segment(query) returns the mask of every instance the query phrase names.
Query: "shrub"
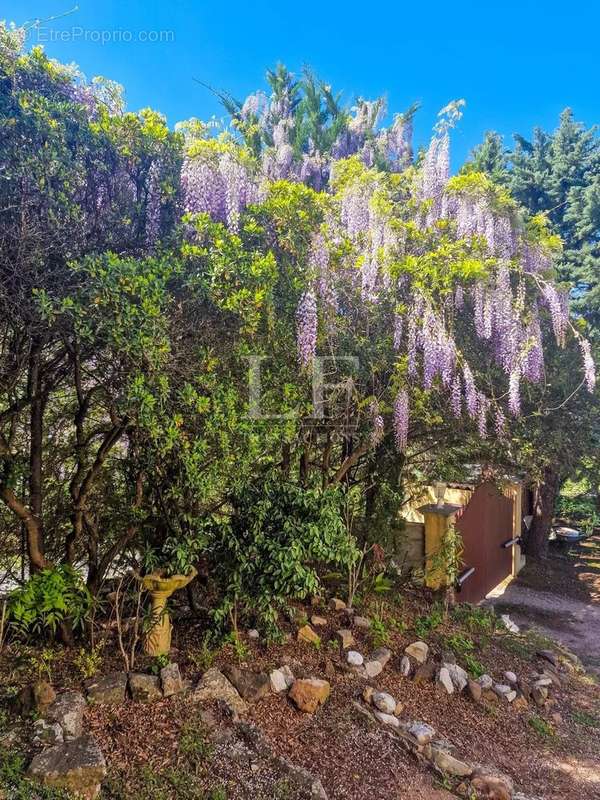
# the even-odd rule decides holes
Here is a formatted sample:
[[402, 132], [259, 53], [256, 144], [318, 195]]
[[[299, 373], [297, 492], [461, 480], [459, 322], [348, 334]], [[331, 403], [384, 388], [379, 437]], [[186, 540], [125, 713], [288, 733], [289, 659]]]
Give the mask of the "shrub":
[[67, 564], [37, 572], [21, 587], [12, 592], [9, 598], [8, 615], [10, 624], [23, 635], [50, 633], [54, 635], [61, 623], [68, 621], [75, 628], [83, 627], [90, 614], [92, 606], [92, 598], [80, 574]]
[[238, 610], [259, 617], [271, 636], [275, 631], [278, 610], [291, 600], [299, 600], [318, 593], [320, 585], [318, 569], [321, 565], [348, 567], [358, 556], [354, 540], [347, 531], [341, 512], [341, 493], [337, 488], [323, 491], [302, 488], [294, 484], [273, 480], [241, 488], [233, 499], [234, 513], [226, 523], [213, 525], [211, 547], [217, 574], [222, 586], [223, 601], [214, 614], [216, 622], [224, 624], [228, 616], [235, 630]]

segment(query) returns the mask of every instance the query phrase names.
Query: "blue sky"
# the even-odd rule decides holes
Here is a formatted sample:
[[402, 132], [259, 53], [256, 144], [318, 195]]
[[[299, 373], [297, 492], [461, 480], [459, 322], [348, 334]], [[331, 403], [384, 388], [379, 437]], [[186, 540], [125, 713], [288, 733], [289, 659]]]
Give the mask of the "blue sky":
[[[427, 140], [438, 109], [454, 98], [465, 97], [467, 104], [465, 115], [453, 137], [453, 162], [458, 165], [488, 129], [497, 129], [509, 143], [514, 130], [527, 135], [535, 124], [552, 129], [563, 106], [571, 105], [577, 118], [589, 124], [600, 122], [600, 82], [597, 37], [600, 9], [591, 2], [485, 2], [397, 2], [360, 3], [331, 0], [295, 2], [174, 0], [165, 3], [148, 0], [80, 0], [77, 12], [41, 23], [39, 31], [32, 31], [30, 41], [42, 41], [49, 56], [78, 63], [88, 77], [99, 74], [124, 84], [129, 109], [152, 106], [166, 114], [170, 124], [193, 115], [202, 118], [223, 114], [217, 100], [193, 79], [227, 90], [240, 99], [262, 84], [265, 69], [280, 60], [296, 72], [306, 63], [348, 98], [386, 94], [391, 111], [401, 111], [417, 99], [422, 105], [415, 125], [418, 143]], [[60, 15], [73, 7], [74, 0], [2, 0], [0, 17], [17, 22]]]

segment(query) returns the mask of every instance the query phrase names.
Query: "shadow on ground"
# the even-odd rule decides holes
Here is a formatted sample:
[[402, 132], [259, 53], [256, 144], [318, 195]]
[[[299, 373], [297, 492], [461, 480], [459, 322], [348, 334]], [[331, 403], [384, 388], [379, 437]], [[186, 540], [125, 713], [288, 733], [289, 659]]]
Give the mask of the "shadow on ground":
[[549, 558], [541, 562], [529, 562], [516, 580], [512, 581], [501, 593], [486, 600], [485, 605], [493, 605], [498, 613], [508, 613], [513, 621], [523, 629], [536, 628], [546, 635], [560, 642], [579, 657], [588, 670], [600, 676], [600, 536], [594, 536], [568, 550], [559, 549], [556, 545], [551, 546]]

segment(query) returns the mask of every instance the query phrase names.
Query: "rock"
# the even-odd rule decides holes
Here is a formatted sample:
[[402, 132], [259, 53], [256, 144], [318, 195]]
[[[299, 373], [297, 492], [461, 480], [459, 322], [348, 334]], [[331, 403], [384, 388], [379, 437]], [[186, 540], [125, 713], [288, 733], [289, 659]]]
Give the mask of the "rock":
[[557, 655], [551, 650], [540, 650], [536, 652], [536, 656], [548, 662], [557, 668], [559, 663]]
[[326, 618], [314, 614], [311, 618], [311, 624], [315, 627], [323, 627], [327, 626], [328, 622]]
[[65, 740], [73, 740], [82, 736], [83, 730], [83, 718], [86, 705], [86, 701], [81, 693], [73, 691], [69, 691], [59, 695], [54, 703], [47, 709], [45, 717], [48, 722], [61, 724]]
[[126, 673], [122, 672], [117, 672], [92, 678], [85, 683], [88, 702], [99, 705], [105, 705], [122, 704], [125, 699], [128, 679]]
[[361, 616], [355, 616], [353, 619], [353, 625], [358, 628], [367, 630], [371, 628], [371, 620], [365, 617]]
[[358, 652], [354, 650], [350, 650], [347, 654], [346, 659], [348, 664], [353, 667], [359, 667], [363, 665], [364, 659], [362, 655]]
[[396, 701], [389, 693], [383, 692], [375, 692], [372, 697], [372, 702], [378, 710], [386, 714], [394, 714], [396, 707]]
[[269, 678], [271, 691], [278, 694], [287, 691], [288, 687], [286, 679], [281, 669], [274, 669], [270, 674]]
[[511, 671], [504, 671], [504, 676], [508, 684], [516, 685], [519, 682], [515, 673]]
[[346, 603], [338, 598], [331, 598], [329, 602], [328, 607], [331, 611], [338, 612], [346, 610]]
[[408, 645], [405, 649], [405, 654], [413, 658], [420, 664], [424, 664], [427, 660], [429, 650], [429, 646], [424, 642], [418, 641]]
[[404, 677], [409, 677], [412, 671], [412, 666], [409, 658], [405, 654], [402, 658], [400, 662], [400, 674]]
[[501, 620], [508, 631], [515, 634], [519, 634], [519, 628], [510, 618], [508, 614], [503, 614], [505, 615], [501, 615]]
[[562, 724], [563, 720], [562, 715], [558, 712], [556, 712], [552, 714], [552, 719], [554, 724], [558, 726]]
[[456, 690], [460, 693], [467, 686], [469, 678], [465, 670], [456, 664], [449, 664], [447, 663], [443, 665], [448, 671], [453, 684]]
[[454, 693], [454, 685], [447, 667], [442, 667], [439, 671], [437, 676], [436, 685], [443, 691], [450, 695]]
[[420, 722], [413, 722], [407, 727], [407, 731], [415, 740], [420, 745], [425, 745], [432, 741], [436, 734], [436, 731], [428, 724]]
[[372, 660], [375, 660], [380, 662], [383, 668], [387, 665], [392, 655], [391, 649], [385, 647], [381, 647], [376, 649], [373, 653], [371, 657]]
[[307, 624], [298, 630], [297, 637], [298, 641], [312, 644], [318, 647], [321, 643], [321, 640], [318, 634]]
[[289, 695], [299, 710], [308, 713], [314, 713], [320, 705], [324, 704], [328, 698], [331, 690], [329, 682], [313, 678], [307, 679], [297, 679], [292, 686]]
[[530, 684], [526, 681], [521, 678], [518, 683], [518, 687], [525, 699], [529, 700], [531, 696], [531, 688]]
[[248, 670], [244, 670], [232, 665], [228, 665], [222, 669], [223, 673], [233, 685], [244, 700], [251, 703], [255, 703], [270, 692], [270, 681], [269, 676], [265, 673], [259, 673]]
[[260, 635], [258, 630], [254, 629], [250, 629], [247, 634], [249, 639], [251, 640], [255, 640], [255, 641], [260, 639]]
[[380, 661], [369, 661], [365, 663], [365, 670], [367, 677], [372, 678], [377, 676], [383, 671], [383, 667]]
[[162, 690], [164, 697], [170, 697], [174, 695], [182, 693], [186, 688], [181, 676], [179, 667], [177, 663], [171, 663], [160, 670], [160, 679]]
[[476, 679], [479, 684], [483, 690], [488, 690], [492, 688], [494, 683], [493, 679], [489, 675], [485, 674]]
[[153, 702], [162, 698], [162, 693], [160, 688], [158, 676], [150, 675], [142, 673], [130, 673], [129, 678], [129, 687], [133, 701], [146, 703]]
[[226, 705], [234, 715], [242, 715], [247, 712], [248, 706], [228, 679], [217, 668], [211, 668], [204, 673], [192, 695], [192, 700], [196, 702], [213, 701], [219, 701]]
[[552, 679], [549, 677], [541, 677], [537, 679], [536, 678], [534, 685], [536, 687], [548, 687], [553, 685]]
[[402, 713], [404, 709], [404, 704], [399, 701], [398, 701], [394, 712], [395, 716], [400, 716]]
[[396, 728], [400, 728], [400, 722], [397, 717], [392, 714], [379, 711], [375, 710], [373, 714], [378, 721], [383, 724]]
[[34, 707], [39, 713], [43, 714], [46, 709], [56, 700], [56, 692], [48, 681], [38, 681], [32, 685]]
[[430, 682], [435, 679], [436, 671], [436, 665], [432, 662], [427, 662], [417, 667], [414, 676], [414, 682], [418, 684]]
[[467, 685], [467, 689], [470, 696], [475, 702], [480, 702], [482, 697], [482, 687], [478, 682], [473, 680], [469, 680]]
[[351, 630], [347, 629], [341, 629], [336, 632], [336, 636], [343, 650], [344, 649], [349, 649], [355, 644], [355, 640]]
[[511, 687], [503, 684], [494, 684], [493, 689], [497, 696], [502, 699], [506, 699], [506, 697], [511, 691]]
[[363, 692], [362, 697], [366, 704], [372, 704], [372, 699], [375, 692], [374, 688], [370, 686], [366, 686]]
[[476, 793], [477, 797], [483, 800], [512, 800], [514, 792], [514, 787], [511, 778], [489, 767], [477, 766], [473, 771], [471, 779], [471, 784]]
[[517, 692], [514, 690], [512, 690], [506, 694], [505, 697], [508, 702], [511, 703], [515, 700], [517, 696]]
[[69, 742], [52, 747], [35, 756], [28, 769], [28, 775], [48, 787], [65, 790], [86, 800], [93, 800], [100, 793], [100, 786], [107, 774], [106, 763], [95, 739], [90, 735], [79, 737]]
[[548, 698], [548, 690], [544, 687], [540, 687], [534, 686], [531, 693], [531, 696], [536, 705], [540, 707], [544, 706]]
[[470, 777], [473, 772], [473, 767], [465, 762], [461, 761], [452, 755], [444, 746], [440, 746], [433, 742], [432, 749], [432, 759], [434, 764], [444, 773], [457, 777]]
[[50, 723], [43, 719], [37, 719], [32, 727], [34, 732], [33, 741], [34, 745], [40, 745], [45, 747], [63, 743], [64, 739], [63, 729], [58, 722]]
[[515, 710], [520, 711], [527, 709], [529, 704], [526, 698], [521, 694], [512, 701], [512, 706]]
[[488, 703], [494, 705], [499, 703], [500, 699], [498, 695], [491, 689], [482, 689], [482, 699]]
[[562, 687], [562, 683], [557, 673], [553, 669], [549, 668], [544, 671], [540, 677], [540, 679], [547, 679], [549, 678], [554, 686], [559, 689]]

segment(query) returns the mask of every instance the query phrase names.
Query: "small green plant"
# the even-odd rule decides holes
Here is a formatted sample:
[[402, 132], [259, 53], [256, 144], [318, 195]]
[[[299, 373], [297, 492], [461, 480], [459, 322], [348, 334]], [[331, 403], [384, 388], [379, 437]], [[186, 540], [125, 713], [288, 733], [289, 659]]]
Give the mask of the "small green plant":
[[249, 648], [245, 642], [244, 642], [236, 629], [234, 629], [224, 638], [224, 643], [231, 646], [238, 663], [242, 663], [248, 659], [250, 652]]
[[554, 730], [548, 722], [541, 717], [537, 716], [532, 716], [528, 721], [529, 726], [540, 736], [544, 738], [553, 737], [555, 734]]
[[586, 727], [597, 729], [600, 728], [600, 719], [589, 713], [584, 711], [576, 710], [572, 712], [572, 717], [575, 722]]
[[31, 658], [31, 663], [35, 671], [37, 680], [41, 680], [44, 678], [51, 682], [52, 678], [52, 665], [57, 657], [57, 653], [50, 648], [45, 648], [40, 651], [33, 654]]
[[170, 663], [170, 659], [168, 654], [161, 654], [154, 657], [150, 666], [150, 672], [154, 675], [159, 675], [162, 669], [166, 667]]
[[425, 639], [438, 627], [444, 622], [444, 613], [436, 603], [428, 615], [417, 617], [414, 624], [414, 630], [419, 639]]
[[102, 645], [96, 645], [89, 649], [81, 648], [78, 654], [74, 659], [74, 664], [80, 673], [83, 679], [87, 679], [92, 677], [96, 674], [102, 663]]
[[463, 657], [468, 653], [472, 653], [475, 648], [474, 642], [469, 638], [460, 633], [450, 635], [446, 639], [446, 643], [453, 651], [458, 656]]
[[495, 613], [490, 609], [475, 607], [468, 604], [460, 604], [455, 607], [452, 612], [452, 616], [455, 621], [464, 625], [472, 633], [491, 635], [495, 630], [497, 626], [497, 619]]
[[374, 616], [371, 620], [370, 636], [374, 647], [381, 647], [387, 645], [390, 639], [390, 634], [388, 625], [384, 618], [379, 616]]
[[75, 629], [82, 628], [91, 613], [93, 601], [81, 575], [67, 564], [36, 572], [23, 586], [13, 591], [9, 597], [8, 612], [9, 623], [22, 635], [37, 635], [49, 633], [55, 635], [61, 624], [68, 621]]
[[466, 654], [464, 658], [465, 664], [467, 671], [471, 673], [475, 678], [479, 678], [487, 671], [484, 665], [476, 659], [470, 654]]
[[207, 761], [212, 754], [213, 748], [202, 725], [198, 719], [194, 718], [184, 725], [182, 731], [179, 742], [179, 750], [182, 755], [196, 767]]
[[188, 658], [197, 670], [203, 672], [211, 667], [214, 662], [216, 652], [212, 646], [212, 639], [209, 635], [205, 635], [198, 649], [192, 650], [188, 653]]

